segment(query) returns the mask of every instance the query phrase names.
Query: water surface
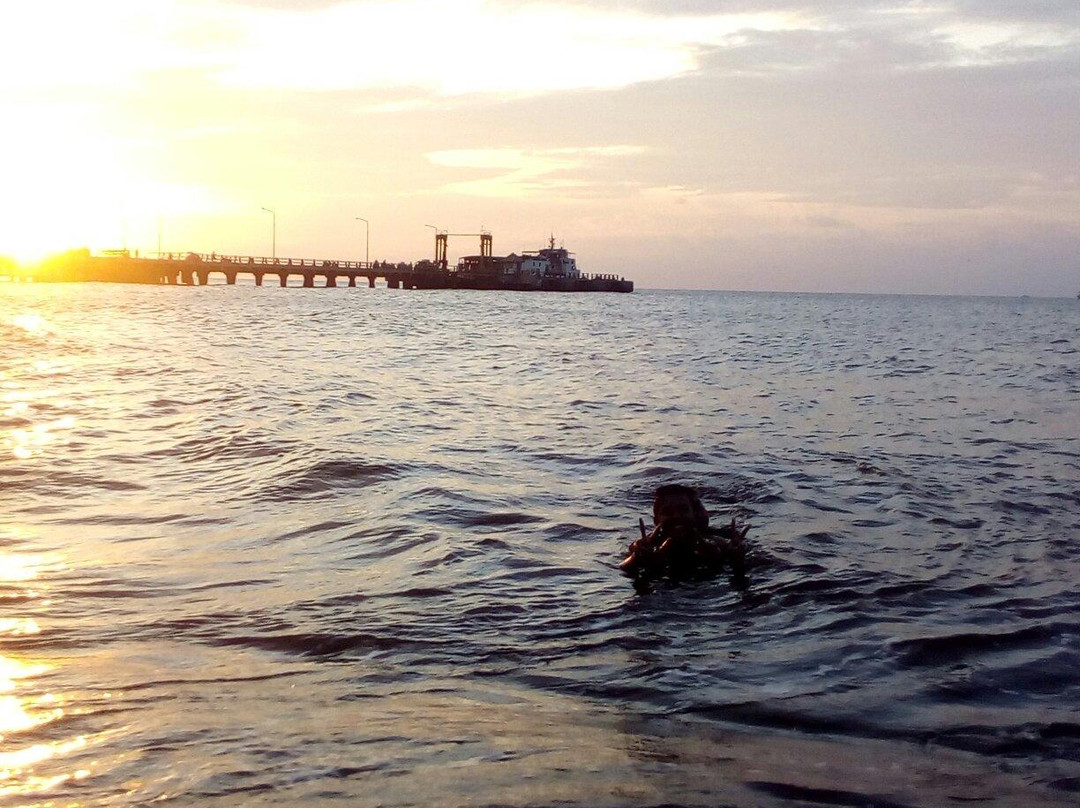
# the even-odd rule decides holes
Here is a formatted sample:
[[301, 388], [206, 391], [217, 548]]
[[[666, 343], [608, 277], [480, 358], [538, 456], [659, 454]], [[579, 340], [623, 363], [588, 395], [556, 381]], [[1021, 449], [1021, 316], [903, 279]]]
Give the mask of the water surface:
[[[20, 805], [514, 805], [1068, 805], [1080, 789], [1080, 663], [1076, 615], [1080, 610], [1080, 308], [1075, 301], [653, 292], [624, 295], [567, 295], [401, 290], [2, 284], [0, 304], [0, 796]], [[742, 591], [725, 579], [637, 594], [615, 568], [657, 484], [677, 480], [699, 485], [716, 519], [747, 518], [764, 563]]]

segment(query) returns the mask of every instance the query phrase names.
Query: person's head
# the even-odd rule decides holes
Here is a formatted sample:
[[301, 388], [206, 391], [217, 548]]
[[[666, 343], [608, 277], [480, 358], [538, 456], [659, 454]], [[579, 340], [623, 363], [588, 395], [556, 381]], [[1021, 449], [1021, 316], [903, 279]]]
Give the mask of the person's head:
[[678, 525], [704, 530], [708, 528], [709, 517], [695, 488], [679, 484], [667, 484], [659, 487], [655, 493], [653, 503], [654, 524], [673, 526]]

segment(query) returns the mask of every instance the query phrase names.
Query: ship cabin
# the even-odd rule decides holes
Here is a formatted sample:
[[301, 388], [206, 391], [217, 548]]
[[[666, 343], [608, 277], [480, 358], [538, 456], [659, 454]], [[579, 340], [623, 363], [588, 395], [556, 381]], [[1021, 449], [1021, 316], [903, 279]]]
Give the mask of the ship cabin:
[[555, 239], [551, 237], [548, 247], [535, 252], [524, 252], [524, 257], [546, 266], [541, 275], [547, 277], [579, 278], [580, 274], [573, 254], [564, 248], [555, 246]]
[[548, 248], [535, 251], [526, 251], [520, 255], [513, 253], [507, 256], [476, 255], [462, 256], [455, 270], [460, 273], [514, 276], [556, 277], [577, 279], [581, 277], [572, 253], [561, 247], [556, 248], [552, 237]]

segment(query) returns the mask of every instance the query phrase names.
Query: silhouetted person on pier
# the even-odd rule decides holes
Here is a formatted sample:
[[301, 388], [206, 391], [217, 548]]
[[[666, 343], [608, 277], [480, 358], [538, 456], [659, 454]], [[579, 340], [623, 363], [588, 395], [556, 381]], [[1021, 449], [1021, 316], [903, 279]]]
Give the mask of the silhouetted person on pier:
[[728, 568], [739, 583], [745, 582], [746, 558], [745, 537], [750, 527], [737, 527], [734, 518], [730, 524], [718, 529], [710, 529], [708, 513], [695, 489], [678, 483], [659, 486], [654, 496], [653, 507], [654, 529], [647, 534], [644, 520], [639, 520], [640, 538], [631, 544], [627, 556], [619, 565], [623, 572], [635, 578], [635, 583], [664, 578], [671, 580], [691, 580], [712, 577]]

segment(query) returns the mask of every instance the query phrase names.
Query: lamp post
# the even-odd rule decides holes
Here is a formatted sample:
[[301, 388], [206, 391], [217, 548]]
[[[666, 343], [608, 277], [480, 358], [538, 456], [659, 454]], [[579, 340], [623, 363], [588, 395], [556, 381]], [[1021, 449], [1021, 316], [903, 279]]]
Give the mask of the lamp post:
[[262, 207], [263, 211], [271, 213], [272, 217], [272, 258], [276, 260], [276, 211], [265, 207]]
[[365, 226], [365, 263], [370, 265], [369, 246], [370, 226], [368, 220], [361, 217], [354, 217], [358, 221], [364, 222]]
[[[439, 231], [437, 227], [433, 225], [427, 224], [423, 225], [432, 229], [433, 229], [434, 232], [437, 240]], [[437, 258], [437, 248], [436, 250], [436, 260]]]

